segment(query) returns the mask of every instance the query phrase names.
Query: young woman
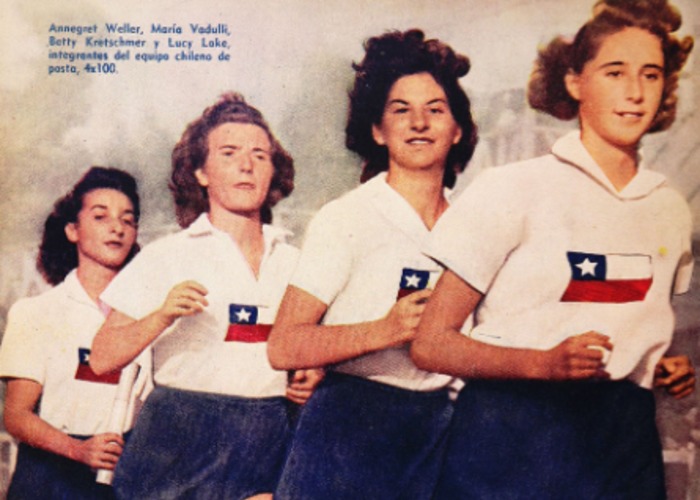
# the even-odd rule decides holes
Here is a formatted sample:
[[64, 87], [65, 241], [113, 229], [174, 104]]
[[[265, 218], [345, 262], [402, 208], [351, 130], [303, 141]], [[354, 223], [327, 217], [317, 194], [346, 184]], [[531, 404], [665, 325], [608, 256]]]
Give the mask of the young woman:
[[[578, 117], [581, 129], [558, 140], [548, 156], [487, 171], [468, 188], [434, 230], [427, 252], [447, 267], [428, 304], [412, 346], [412, 357], [421, 368], [471, 379], [457, 401], [453, 428], [437, 498], [664, 498], [663, 466], [651, 390], [655, 366], [670, 344], [674, 322], [669, 296], [687, 290], [692, 265], [690, 212], [684, 199], [667, 185], [663, 175], [642, 168], [638, 146], [645, 133], [669, 127], [675, 115], [677, 76], [692, 46], [692, 39], [678, 40], [669, 33], [680, 26], [680, 15], [663, 1], [617, 2], [597, 3], [593, 16], [570, 42], [558, 38], [542, 51], [530, 81], [530, 104], [562, 119]], [[469, 338], [457, 330], [476, 307], [475, 326]]]
[[308, 379], [312, 372], [298, 372], [287, 389], [287, 373], [271, 369], [266, 356], [267, 335], [297, 258], [297, 249], [285, 243], [286, 231], [269, 225], [274, 204], [292, 192], [294, 171], [292, 159], [276, 140], [260, 112], [235, 93], [226, 94], [187, 127], [173, 152], [172, 190], [182, 231], [149, 244], [101, 296], [113, 309], [94, 341], [92, 365], [99, 374], [124, 365], [145, 349], [153, 352], [155, 389], [145, 405], [115, 475], [115, 489], [122, 498], [223, 498], [240, 499], [267, 494], [274, 491], [291, 433], [285, 394], [292, 400], [304, 401], [315, 379]]
[[280, 369], [327, 367], [330, 371], [303, 410], [276, 498], [429, 498], [433, 489], [452, 408], [447, 392], [453, 378], [420, 370], [410, 361], [408, 346], [439, 268], [419, 251], [436, 222], [448, 205], [444, 187], [451, 187], [473, 153], [477, 137], [468, 99], [457, 80], [469, 70], [469, 61], [438, 40], [425, 40], [422, 31], [412, 30], [404, 33], [394, 32], [367, 40], [365, 59], [357, 66], [347, 128], [347, 146], [364, 158], [363, 185], [323, 207], [310, 224], [297, 269], [284, 298], [268, 346], [271, 364]]
[[7, 430], [20, 441], [16, 469], [9, 489], [8, 498], [86, 499], [113, 498], [111, 487], [97, 484], [94, 469], [113, 469], [121, 453], [124, 442], [120, 434], [106, 432], [120, 374], [116, 372], [98, 376], [89, 368], [90, 347], [94, 336], [105, 318], [106, 308], [97, 298], [122, 267], [139, 250], [136, 242], [139, 213], [139, 200], [136, 183], [131, 174], [112, 168], [92, 167], [68, 194], [58, 200], [46, 221], [37, 264], [45, 279], [56, 287], [36, 297], [22, 299], [11, 307], [0, 353], [0, 376], [7, 380], [4, 419]]

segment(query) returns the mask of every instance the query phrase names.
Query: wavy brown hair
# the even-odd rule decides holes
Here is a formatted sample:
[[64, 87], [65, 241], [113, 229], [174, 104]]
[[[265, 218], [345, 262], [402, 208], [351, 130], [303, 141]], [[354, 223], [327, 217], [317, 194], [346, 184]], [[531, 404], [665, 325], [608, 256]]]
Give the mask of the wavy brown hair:
[[694, 44], [693, 38], [688, 36], [681, 39], [671, 34], [680, 28], [682, 19], [679, 11], [665, 0], [601, 0], [595, 4], [593, 18], [583, 25], [573, 40], [557, 37], [540, 50], [528, 86], [528, 101], [533, 108], [542, 111], [562, 120], [569, 120], [578, 116], [579, 103], [570, 96], [565, 86], [565, 76], [570, 71], [580, 75], [585, 64], [595, 57], [605, 38], [626, 28], [637, 28], [645, 30], [660, 39], [664, 58], [664, 87], [660, 106], [648, 132], [667, 130], [675, 120], [677, 108], [677, 91], [679, 74], [691, 52]]
[[474, 151], [477, 141], [477, 128], [472, 117], [470, 101], [458, 82], [459, 78], [466, 75], [470, 68], [470, 61], [466, 56], [454, 52], [451, 47], [437, 39], [426, 40], [423, 31], [413, 28], [405, 32], [393, 31], [367, 40], [364, 45], [366, 57], [359, 63], [352, 64], [356, 74], [353, 88], [350, 92], [350, 105], [346, 131], [346, 146], [365, 160], [361, 180], [363, 182], [388, 169], [388, 150], [374, 141], [371, 126], [380, 124], [389, 92], [394, 83], [402, 77], [419, 73], [429, 73], [444, 90], [453, 116], [462, 130], [462, 138], [449, 152], [443, 180], [444, 186], [453, 187], [456, 181], [456, 175], [464, 170]]
[[[78, 266], [78, 252], [76, 244], [68, 240], [65, 231], [66, 224], [77, 222], [79, 213], [82, 208], [85, 195], [97, 189], [111, 189], [119, 191], [129, 198], [133, 207], [134, 218], [137, 224], [140, 217], [140, 202], [135, 179], [128, 173], [116, 168], [92, 166], [74, 186], [71, 191], [56, 201], [53, 210], [46, 219], [37, 261], [37, 268], [48, 283], [56, 285], [62, 282], [71, 270]], [[139, 245], [135, 242], [123, 264], [128, 263], [139, 250]]]
[[195, 176], [195, 171], [203, 167], [208, 155], [208, 136], [211, 131], [222, 124], [231, 123], [253, 124], [261, 128], [267, 133], [272, 149], [271, 154], [274, 171], [269, 190], [261, 210], [261, 220], [265, 223], [272, 222], [272, 209], [276, 203], [288, 196], [294, 189], [294, 166], [292, 158], [275, 138], [260, 111], [248, 104], [239, 93], [229, 92], [222, 95], [216, 103], [205, 109], [202, 115], [188, 125], [172, 152], [172, 172], [169, 186], [174, 199], [177, 219], [181, 227], [187, 227], [202, 213], [209, 211], [209, 202], [206, 189], [200, 186]]

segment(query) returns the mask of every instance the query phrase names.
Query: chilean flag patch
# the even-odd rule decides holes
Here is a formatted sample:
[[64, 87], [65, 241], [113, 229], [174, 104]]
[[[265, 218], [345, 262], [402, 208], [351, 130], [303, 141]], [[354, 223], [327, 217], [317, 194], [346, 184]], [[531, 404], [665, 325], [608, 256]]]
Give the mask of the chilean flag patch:
[[90, 349], [84, 348], [78, 348], [78, 353], [79, 363], [75, 374], [74, 379], [79, 380], [98, 383], [117, 385], [119, 382], [121, 374], [121, 370], [119, 370], [102, 375], [97, 375], [89, 365]]
[[561, 298], [562, 302], [624, 303], [644, 300], [651, 286], [653, 278], [651, 257], [647, 255], [633, 254], [596, 254], [577, 252], [566, 252], [571, 271], [571, 279], [566, 290]]
[[266, 324], [258, 324], [258, 307], [253, 305], [229, 304], [229, 325], [225, 341], [230, 342], [243, 342], [250, 343], [263, 342], [267, 341], [272, 325]]
[[417, 291], [422, 290], [427, 288], [430, 277], [430, 271], [413, 269], [411, 268], [403, 268], [401, 277], [400, 286], [397, 296], [397, 300], [409, 295]]

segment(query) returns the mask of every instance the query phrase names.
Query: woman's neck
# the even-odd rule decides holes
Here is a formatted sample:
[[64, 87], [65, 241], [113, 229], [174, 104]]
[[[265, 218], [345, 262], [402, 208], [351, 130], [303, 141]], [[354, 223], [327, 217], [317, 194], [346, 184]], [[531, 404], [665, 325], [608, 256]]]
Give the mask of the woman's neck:
[[615, 146], [604, 140], [595, 134], [588, 134], [582, 130], [581, 137], [583, 145], [602, 170], [611, 183], [617, 191], [621, 191], [632, 181], [638, 170], [638, 144], [631, 146]]
[[208, 215], [213, 226], [229, 235], [237, 245], [257, 278], [264, 254], [264, 240], [262, 230], [262, 224], [259, 211], [256, 211], [250, 214], [240, 214], [221, 209], [217, 210], [213, 206]]
[[95, 262], [84, 260], [80, 262], [76, 271], [77, 277], [81, 285], [88, 295], [95, 303], [99, 303], [99, 297], [119, 271], [112, 269]]
[[428, 229], [432, 229], [441, 215], [446, 210], [448, 205], [444, 196], [443, 185], [443, 170], [411, 170], [390, 167], [387, 176], [387, 183], [403, 197], [413, 207]]

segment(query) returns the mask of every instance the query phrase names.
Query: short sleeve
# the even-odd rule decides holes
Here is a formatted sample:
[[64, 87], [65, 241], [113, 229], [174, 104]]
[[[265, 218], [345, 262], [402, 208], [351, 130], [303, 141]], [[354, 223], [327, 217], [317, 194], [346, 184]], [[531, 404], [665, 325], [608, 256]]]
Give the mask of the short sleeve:
[[693, 259], [691, 254], [685, 254], [681, 260], [678, 267], [675, 278], [673, 292], [675, 294], [683, 294], [689, 292], [694, 265]]
[[297, 266], [290, 283], [314, 296], [327, 305], [331, 304], [337, 295], [343, 288], [349, 278], [352, 265], [352, 249], [357, 236], [352, 230], [348, 221], [343, 215], [341, 206], [332, 202], [321, 209], [311, 221], [307, 229], [304, 242]]
[[33, 301], [29, 299], [23, 299], [12, 306], [9, 312], [7, 324], [0, 348], [0, 378], [23, 378], [33, 380], [44, 386], [47, 360], [47, 354], [45, 350], [46, 342], [42, 342], [41, 336], [47, 333], [38, 318], [42, 317], [36, 309], [32, 307]]
[[163, 270], [165, 260], [151, 245], [141, 251], [111, 282], [99, 298], [113, 309], [135, 319], [141, 319], [162, 305], [170, 289], [170, 282]]
[[694, 267], [694, 259], [692, 251], [691, 233], [692, 231], [692, 220], [690, 214], [687, 215], [687, 231], [685, 232], [683, 244], [683, 252], [679, 261], [674, 278], [673, 291], [674, 294], [683, 294], [689, 291]]
[[505, 167], [497, 167], [483, 172], [473, 181], [439, 220], [432, 232], [425, 249], [425, 253], [452, 271], [480, 292], [485, 293], [506, 260], [509, 254], [519, 243], [522, 236], [524, 215], [521, 197], [517, 188], [517, 180], [508, 175], [513, 169], [506, 172]]

